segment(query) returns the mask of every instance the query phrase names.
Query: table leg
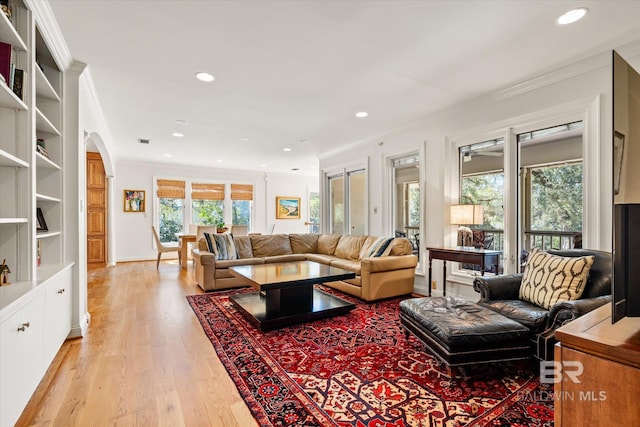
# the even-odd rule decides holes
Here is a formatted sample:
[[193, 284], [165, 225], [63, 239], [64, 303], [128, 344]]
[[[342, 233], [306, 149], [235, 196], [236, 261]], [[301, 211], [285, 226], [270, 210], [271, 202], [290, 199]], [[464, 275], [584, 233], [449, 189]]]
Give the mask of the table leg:
[[443, 296], [446, 296], [446, 276], [447, 278], [446, 271], [446, 261], [447, 260], [443, 261]]
[[428, 296], [431, 297], [432, 295], [432, 259], [433, 258], [429, 257], [428, 272]]
[[181, 247], [181, 265], [180, 267], [184, 269], [187, 268], [187, 263], [188, 265], [187, 258], [187, 253], [188, 243], [187, 239], [182, 238], [180, 239]]

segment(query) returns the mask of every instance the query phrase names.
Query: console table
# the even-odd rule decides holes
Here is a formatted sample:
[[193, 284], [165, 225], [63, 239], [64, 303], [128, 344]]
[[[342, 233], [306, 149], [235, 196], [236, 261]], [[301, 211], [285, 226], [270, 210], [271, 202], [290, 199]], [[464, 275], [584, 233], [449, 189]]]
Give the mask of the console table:
[[470, 264], [479, 265], [481, 269], [481, 275], [484, 275], [486, 265], [490, 265], [493, 261], [499, 269], [500, 258], [503, 251], [483, 249], [484, 248], [465, 247], [459, 247], [449, 248], [427, 247], [429, 254], [428, 276], [429, 296], [431, 296], [432, 288], [432, 259], [438, 259], [443, 260], [443, 296], [446, 296], [446, 262], [450, 261]]

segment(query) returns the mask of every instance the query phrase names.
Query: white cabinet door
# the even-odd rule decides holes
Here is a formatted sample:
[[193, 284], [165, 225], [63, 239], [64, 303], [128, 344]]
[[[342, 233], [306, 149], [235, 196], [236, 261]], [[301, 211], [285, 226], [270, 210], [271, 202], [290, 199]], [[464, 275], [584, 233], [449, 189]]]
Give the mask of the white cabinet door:
[[14, 425], [38, 384], [44, 373], [46, 366], [43, 362], [44, 296], [43, 292], [34, 291], [34, 298], [0, 325], [0, 389], [0, 426], [5, 427]]
[[57, 275], [48, 280], [45, 284], [45, 322], [44, 345], [44, 363], [48, 366], [52, 361], [70, 332], [71, 326], [71, 269], [67, 268]]

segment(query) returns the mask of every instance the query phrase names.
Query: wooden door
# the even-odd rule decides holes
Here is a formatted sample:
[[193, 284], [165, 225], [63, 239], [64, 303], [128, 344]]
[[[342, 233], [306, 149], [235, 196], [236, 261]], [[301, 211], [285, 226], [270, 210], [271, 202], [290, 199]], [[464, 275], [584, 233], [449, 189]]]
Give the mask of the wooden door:
[[88, 152], [86, 154], [87, 162], [86, 166], [87, 182], [87, 262], [91, 265], [97, 266], [106, 264], [106, 225], [107, 205], [106, 198], [107, 192], [105, 171], [100, 153]]

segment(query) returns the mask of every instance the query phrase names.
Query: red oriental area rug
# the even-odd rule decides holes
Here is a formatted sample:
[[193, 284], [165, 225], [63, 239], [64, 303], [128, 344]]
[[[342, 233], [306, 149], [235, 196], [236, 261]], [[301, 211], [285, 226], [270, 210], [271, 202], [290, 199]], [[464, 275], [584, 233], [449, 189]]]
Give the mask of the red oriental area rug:
[[516, 427], [553, 425], [553, 388], [539, 382], [539, 365], [535, 362], [488, 364], [452, 370], [449, 374], [445, 367], [437, 362], [413, 336], [407, 340], [399, 321], [399, 298], [370, 304], [325, 288], [323, 289], [355, 303], [357, 308], [345, 315], [263, 333], [253, 327], [230, 303], [229, 295], [247, 290], [226, 291], [187, 297], [203, 328], [246, 403], [261, 426], [342, 426], [375, 427], [429, 426], [493, 426]]

